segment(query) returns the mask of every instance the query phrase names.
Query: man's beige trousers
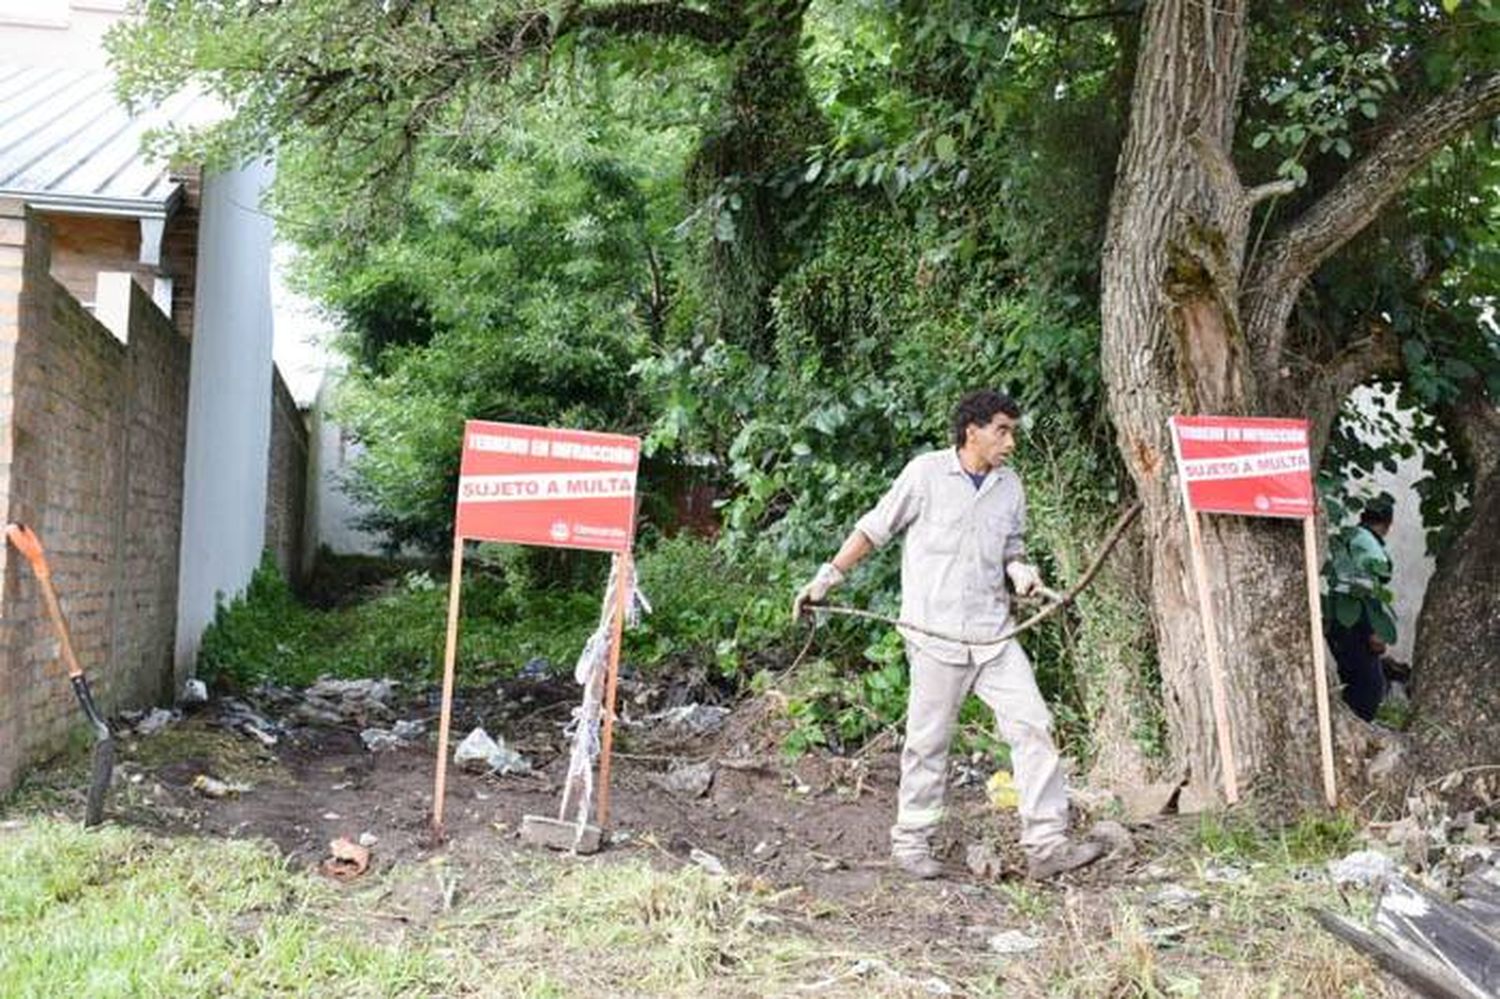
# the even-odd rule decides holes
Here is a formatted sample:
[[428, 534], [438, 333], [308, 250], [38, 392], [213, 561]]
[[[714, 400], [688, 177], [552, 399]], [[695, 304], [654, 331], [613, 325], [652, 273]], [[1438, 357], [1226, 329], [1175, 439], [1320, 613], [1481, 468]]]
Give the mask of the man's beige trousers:
[[1066, 841], [1068, 818], [1066, 783], [1051, 732], [1052, 717], [1038, 690], [1029, 659], [1017, 641], [1007, 641], [998, 655], [981, 663], [955, 664], [934, 659], [910, 642], [906, 643], [911, 678], [896, 825], [891, 830], [893, 855], [920, 855], [930, 851], [930, 838], [943, 817], [949, 748], [962, 702], [972, 690], [994, 713], [1001, 738], [1009, 744], [1022, 824], [1021, 846], [1030, 857], [1044, 857]]

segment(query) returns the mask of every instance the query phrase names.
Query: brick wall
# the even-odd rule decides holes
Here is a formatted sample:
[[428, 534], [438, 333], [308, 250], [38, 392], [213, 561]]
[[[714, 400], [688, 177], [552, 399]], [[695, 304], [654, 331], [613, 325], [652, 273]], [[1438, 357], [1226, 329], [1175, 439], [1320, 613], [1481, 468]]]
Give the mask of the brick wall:
[[[14, 202], [0, 201], [0, 499], [6, 521], [24, 521], [36, 529], [45, 546], [76, 649], [105, 711], [148, 704], [170, 696], [189, 363], [189, 346], [138, 287], [131, 290], [129, 344], [119, 343], [51, 274], [48, 229]], [[0, 790], [12, 784], [21, 766], [57, 748], [81, 717], [56, 660], [57, 648], [36, 584], [23, 560], [6, 550], [0, 592]]]
[[307, 479], [309, 440], [307, 425], [279, 371], [273, 370], [270, 446], [265, 519], [265, 547], [272, 552], [283, 575], [294, 583], [300, 581], [304, 565], [304, 528], [307, 511]]

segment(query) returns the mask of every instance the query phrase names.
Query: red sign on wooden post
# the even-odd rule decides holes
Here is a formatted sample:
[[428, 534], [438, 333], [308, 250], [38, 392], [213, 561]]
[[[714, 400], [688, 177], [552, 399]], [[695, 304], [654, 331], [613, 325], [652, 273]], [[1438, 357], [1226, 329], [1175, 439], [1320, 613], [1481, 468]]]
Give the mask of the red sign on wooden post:
[[1226, 798], [1233, 805], [1239, 795], [1226, 698], [1223, 667], [1210, 595], [1206, 554], [1199, 522], [1199, 512], [1302, 519], [1305, 560], [1313, 657], [1314, 691], [1318, 715], [1325, 795], [1330, 808], [1337, 802], [1320, 606], [1317, 581], [1315, 503], [1311, 473], [1308, 424], [1305, 420], [1248, 417], [1172, 416], [1170, 425], [1186, 506], [1191, 555], [1205, 645]]
[[628, 595], [635, 514], [635, 490], [640, 448], [638, 437], [472, 420], [465, 423], [453, 545], [432, 822], [434, 830], [441, 836], [458, 632], [464, 540], [471, 539], [614, 552], [617, 604], [604, 691], [592, 685], [585, 697], [605, 698], [600, 769], [599, 822], [602, 827], [607, 817], [609, 763], [621, 626]]
[[1172, 435], [1189, 508], [1195, 511], [1303, 519], [1315, 513], [1308, 439], [1308, 424], [1304, 420], [1205, 416], [1174, 416], [1171, 420]]
[[466, 422], [457, 503], [456, 534], [462, 538], [618, 552], [629, 551], [633, 538], [636, 478], [640, 447], [639, 439], [627, 436], [479, 421]]

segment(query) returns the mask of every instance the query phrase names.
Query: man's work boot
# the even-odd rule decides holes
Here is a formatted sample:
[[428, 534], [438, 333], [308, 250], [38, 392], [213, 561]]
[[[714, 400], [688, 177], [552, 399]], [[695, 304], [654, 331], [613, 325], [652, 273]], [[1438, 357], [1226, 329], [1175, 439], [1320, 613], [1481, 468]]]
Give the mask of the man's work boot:
[[1104, 844], [1091, 840], [1066, 842], [1044, 857], [1032, 857], [1028, 863], [1028, 877], [1032, 880], [1047, 880], [1066, 872], [1081, 868], [1099, 859], [1106, 851]]
[[904, 873], [910, 877], [920, 880], [930, 880], [938, 878], [942, 872], [942, 865], [928, 853], [904, 853], [892, 855], [893, 863]]

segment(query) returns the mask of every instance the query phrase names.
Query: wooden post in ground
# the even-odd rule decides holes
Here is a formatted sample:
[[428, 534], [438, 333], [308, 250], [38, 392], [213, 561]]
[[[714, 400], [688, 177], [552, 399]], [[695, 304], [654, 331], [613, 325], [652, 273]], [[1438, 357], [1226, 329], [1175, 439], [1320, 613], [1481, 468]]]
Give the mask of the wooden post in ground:
[[1318, 585], [1319, 574], [1315, 517], [1304, 518], [1304, 544], [1313, 655], [1314, 687], [1318, 718], [1323, 780], [1326, 802], [1331, 809], [1337, 805], [1337, 797], [1332, 742], [1324, 631]]
[[633, 569], [631, 553], [627, 549], [617, 556], [615, 567], [615, 606], [611, 623], [611, 633], [603, 710], [603, 727], [598, 778], [599, 788], [597, 814], [597, 823], [600, 829], [607, 829], [608, 819], [612, 738], [617, 689], [618, 667], [624, 623], [633, 587]]
[[440, 837], [442, 833], [446, 778], [446, 769], [456, 657], [464, 539], [455, 535], [451, 564], [443, 678], [432, 823], [433, 832]]
[[1212, 701], [1226, 800], [1231, 805], [1237, 803], [1239, 796], [1234, 753], [1224, 685], [1222, 658], [1218, 642], [1216, 620], [1210, 595], [1205, 553], [1199, 522], [1199, 513], [1185, 503], [1192, 561], [1208, 666]]

